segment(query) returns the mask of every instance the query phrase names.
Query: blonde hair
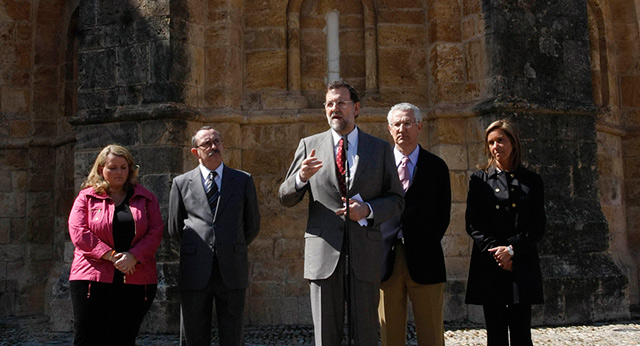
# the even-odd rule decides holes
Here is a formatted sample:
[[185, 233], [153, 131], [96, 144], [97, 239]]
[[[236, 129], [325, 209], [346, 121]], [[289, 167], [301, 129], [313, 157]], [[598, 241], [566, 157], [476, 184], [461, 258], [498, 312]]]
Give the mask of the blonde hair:
[[484, 150], [488, 160], [486, 165], [482, 166], [479, 166], [479, 168], [486, 171], [491, 167], [496, 165], [495, 158], [492, 154], [488, 142], [488, 137], [490, 133], [496, 130], [502, 130], [510, 140], [512, 145], [511, 162], [513, 171], [521, 167], [521, 146], [518, 131], [514, 123], [508, 119], [501, 119], [493, 122], [486, 128], [484, 138]]
[[106, 162], [108, 154], [111, 154], [122, 157], [127, 161], [129, 171], [128, 174], [127, 181], [122, 188], [127, 191], [138, 183], [138, 171], [139, 167], [135, 165], [132, 154], [124, 147], [116, 144], [108, 145], [99, 153], [87, 178], [82, 184], [81, 188], [92, 187], [96, 193], [100, 194], [109, 192], [109, 184], [100, 173]]

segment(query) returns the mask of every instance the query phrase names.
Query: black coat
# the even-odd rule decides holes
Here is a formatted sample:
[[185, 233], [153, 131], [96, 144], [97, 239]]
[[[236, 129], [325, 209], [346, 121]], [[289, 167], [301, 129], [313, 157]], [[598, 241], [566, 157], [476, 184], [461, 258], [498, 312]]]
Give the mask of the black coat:
[[[522, 167], [514, 172], [498, 172], [493, 166], [486, 172], [482, 170], [475, 173], [470, 179], [466, 213], [466, 231], [474, 240], [465, 303], [482, 305], [523, 303], [528, 304], [543, 304], [542, 279], [537, 248], [536, 244], [544, 234], [546, 221], [544, 207], [543, 181], [539, 175]], [[514, 250], [513, 271], [509, 272], [500, 268], [488, 249], [498, 246], [512, 245]]]
[[420, 148], [416, 168], [412, 182], [405, 195], [405, 207], [401, 215], [381, 225], [383, 240], [382, 282], [388, 280], [392, 273], [395, 264], [396, 252], [397, 230], [392, 226], [400, 219], [405, 241], [405, 247], [406, 261], [411, 278], [418, 284], [432, 284], [446, 281], [446, 274], [444, 258], [441, 241], [450, 221], [451, 199], [450, 181], [448, 167], [442, 159]]

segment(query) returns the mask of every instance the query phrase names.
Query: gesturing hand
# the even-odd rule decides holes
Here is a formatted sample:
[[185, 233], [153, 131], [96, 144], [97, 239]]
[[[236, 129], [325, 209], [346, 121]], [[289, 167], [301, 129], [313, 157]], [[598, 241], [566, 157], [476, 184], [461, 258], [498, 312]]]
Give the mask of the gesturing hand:
[[312, 149], [308, 157], [302, 161], [301, 168], [299, 172], [299, 177], [302, 182], [306, 182], [323, 166], [321, 161], [315, 157], [315, 149]]

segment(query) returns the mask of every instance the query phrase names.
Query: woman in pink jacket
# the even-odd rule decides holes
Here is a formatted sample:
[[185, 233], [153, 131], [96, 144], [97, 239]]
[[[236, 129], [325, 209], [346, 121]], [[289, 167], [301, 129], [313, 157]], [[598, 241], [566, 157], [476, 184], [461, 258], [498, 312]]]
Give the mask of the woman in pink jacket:
[[162, 239], [163, 223], [158, 201], [154, 194], [137, 184], [137, 168], [129, 151], [120, 145], [108, 145], [99, 154], [73, 205], [68, 221], [70, 237], [75, 247], [69, 280], [74, 314], [75, 345], [134, 345], [144, 316], [155, 297], [157, 285], [157, 275], [155, 255]]

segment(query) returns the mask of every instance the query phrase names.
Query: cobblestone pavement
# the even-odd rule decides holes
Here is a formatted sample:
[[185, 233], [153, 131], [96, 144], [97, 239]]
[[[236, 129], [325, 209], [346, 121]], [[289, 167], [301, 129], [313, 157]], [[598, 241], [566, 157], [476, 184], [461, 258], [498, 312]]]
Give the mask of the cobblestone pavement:
[[[596, 324], [587, 326], [545, 327], [534, 328], [532, 332], [534, 345], [572, 346], [640, 346], [640, 320]], [[44, 318], [28, 318], [0, 318], [0, 345], [41, 346], [64, 345], [72, 345], [73, 334], [69, 332], [51, 332], [48, 327], [48, 320]], [[312, 328], [308, 326], [272, 326], [259, 328], [246, 328], [246, 346], [263, 346], [312, 345]], [[447, 346], [478, 346], [486, 344], [486, 334], [481, 325], [447, 323], [445, 335]], [[138, 346], [162, 346], [179, 345], [178, 335], [172, 334], [142, 334], [138, 340]], [[417, 345], [414, 328], [410, 325], [407, 345]]]

